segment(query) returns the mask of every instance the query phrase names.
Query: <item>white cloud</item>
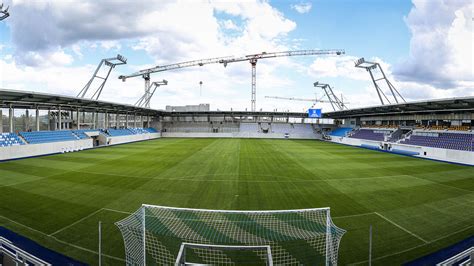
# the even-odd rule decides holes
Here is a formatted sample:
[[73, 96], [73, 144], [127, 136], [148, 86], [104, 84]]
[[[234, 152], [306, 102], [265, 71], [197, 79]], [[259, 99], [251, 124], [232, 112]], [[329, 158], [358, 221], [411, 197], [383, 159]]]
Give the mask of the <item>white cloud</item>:
[[[78, 67], [62, 66], [51, 64], [34, 67], [16, 64], [14, 61], [10, 62], [6, 61], [0, 59], [0, 72], [2, 76], [0, 80], [0, 87], [10, 89], [45, 92], [62, 95], [75, 96], [91, 77], [96, 65], [87, 65]], [[141, 88], [143, 87], [142, 80], [138, 79], [132, 80], [125, 85], [113, 75], [111, 75], [104, 89], [102, 99], [125, 103], [133, 103], [141, 96], [142, 92]]]
[[106, 50], [119, 50], [121, 49], [121, 45], [119, 41], [115, 41], [116, 40], [112, 41], [102, 41], [100, 42], [100, 46]]
[[293, 5], [291, 5], [291, 8], [298, 12], [298, 13], [302, 14], [307, 13], [311, 10], [312, 6], [313, 5], [309, 2], [305, 2], [307, 3], [301, 3]]
[[[353, 64], [357, 57], [344, 55], [340, 57], [317, 58], [309, 68], [308, 74], [317, 80], [328, 83], [327, 79], [338, 80], [348, 80], [353, 86], [340, 90], [336, 90], [336, 95], [343, 94], [346, 99], [350, 102], [350, 108], [375, 105], [381, 104], [369, 74], [364, 69], [356, 68]], [[407, 101], [447, 98], [466, 96], [474, 96], [474, 90], [469, 86], [469, 82], [465, 83], [460, 82], [458, 87], [447, 89], [443, 87], [441, 88], [427, 82], [417, 81], [408, 81], [398, 80], [394, 74], [392, 65], [379, 58], [366, 58], [367, 61], [376, 62], [380, 64], [388, 79]], [[377, 82], [392, 103], [395, 102], [392, 97], [387, 85], [382, 80]], [[375, 78], [383, 77], [378, 71], [374, 71]]]
[[75, 55], [79, 57], [79, 58], [83, 58], [83, 53], [81, 52], [81, 48], [79, 44], [73, 44], [71, 48]]
[[226, 20], [221, 21], [221, 23], [220, 23], [224, 29], [231, 30], [238, 30], [240, 29], [232, 20], [228, 19]]
[[399, 80], [427, 83], [439, 89], [453, 89], [462, 87], [466, 84], [472, 88], [474, 83], [473, 61], [474, 63], [473, 42], [472, 10], [474, 6], [471, 0], [457, 0], [453, 1], [443, 0], [413, 0], [414, 6], [405, 20], [412, 34], [410, 45], [410, 56], [400, 64], [396, 65], [394, 73]]
[[[72, 62], [72, 56], [65, 53], [64, 48], [70, 48], [72, 55], [82, 58], [85, 54], [98, 47], [108, 49], [119, 49], [129, 44], [133, 44], [133, 49], [146, 51], [155, 60], [155, 64], [166, 64], [187, 60], [230, 55], [241, 55], [266, 51], [289, 50], [288, 46], [282, 40], [287, 34], [296, 28], [295, 24], [267, 2], [254, 0], [241, 3], [205, 2], [168, 2], [154, 1], [145, 7], [135, 8], [135, 1], [130, 9], [123, 8], [126, 4], [117, 5], [115, 1], [97, 3], [96, 1], [83, 1], [71, 8], [72, 4], [67, 5], [62, 2], [36, 1], [31, 5], [26, 2], [15, 2], [16, 10], [25, 15], [39, 13], [42, 20], [47, 20], [49, 25], [38, 25], [29, 20], [25, 21], [12, 21], [11, 27], [17, 52], [17, 60], [12, 62], [1, 61], [2, 69], [8, 69], [1, 81], [4, 88], [27, 89], [70, 95], [75, 95], [89, 79], [96, 66], [92, 65], [80, 67], [63, 67]], [[198, 102], [209, 102], [213, 108], [224, 110], [232, 108], [241, 110], [250, 105], [250, 64], [243, 62], [231, 64], [226, 69], [221, 65], [210, 65], [200, 68], [191, 68], [155, 74], [151, 78], [156, 80], [167, 79], [170, 84], [159, 88], [157, 94], [152, 100], [152, 108], [162, 108], [166, 105], [196, 104]], [[264, 95], [286, 90], [293, 82], [287, 78], [275, 74], [276, 70], [282, 67], [293, 64], [287, 57], [268, 60], [261, 60], [258, 64], [258, 107], [267, 108], [268, 103], [262, 100]], [[130, 79], [123, 83], [116, 78], [123, 68], [113, 70], [100, 99], [132, 104], [143, 94], [143, 82], [141, 78]], [[129, 57], [127, 68], [135, 70], [151, 67], [133, 65], [133, 57]], [[223, 14], [232, 17], [223, 24], [218, 14]], [[223, 30], [238, 28], [234, 35], [226, 35]], [[203, 95], [199, 97], [199, 81], [203, 81]], [[33, 31], [31, 39], [18, 35]], [[139, 1], [138, 5], [149, 2]], [[107, 6], [106, 12], [103, 6]]]
[[358, 58], [354, 56], [343, 55], [336, 57], [323, 57], [315, 59], [311, 65], [308, 70], [308, 74], [316, 78], [320, 77], [324, 78], [331, 77], [331, 78], [338, 77], [343, 77], [355, 80], [367, 80], [367, 74], [362, 70], [354, 67], [354, 63]]
[[42, 66], [61, 65], [59, 66], [70, 65], [74, 61], [72, 56], [59, 49], [49, 50], [44, 52], [28, 51], [20, 55], [16, 54], [15, 56], [15, 60], [22, 64], [29, 66]]

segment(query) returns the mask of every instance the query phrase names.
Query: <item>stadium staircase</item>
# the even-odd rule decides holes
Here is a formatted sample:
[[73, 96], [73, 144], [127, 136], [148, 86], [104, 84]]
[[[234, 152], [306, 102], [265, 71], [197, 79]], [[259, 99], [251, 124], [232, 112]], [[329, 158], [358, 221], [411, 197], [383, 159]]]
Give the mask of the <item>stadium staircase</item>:
[[97, 132], [101, 130], [97, 129], [81, 129], [79, 130], [73, 130], [72, 132], [74, 135], [78, 137], [78, 139], [86, 139], [90, 137], [86, 134], [84, 133], [89, 132]]
[[388, 137], [388, 141], [393, 142], [397, 142], [400, 138], [404, 137], [402, 136], [403, 134], [403, 130], [401, 128], [397, 128], [396, 130], [391, 133]]

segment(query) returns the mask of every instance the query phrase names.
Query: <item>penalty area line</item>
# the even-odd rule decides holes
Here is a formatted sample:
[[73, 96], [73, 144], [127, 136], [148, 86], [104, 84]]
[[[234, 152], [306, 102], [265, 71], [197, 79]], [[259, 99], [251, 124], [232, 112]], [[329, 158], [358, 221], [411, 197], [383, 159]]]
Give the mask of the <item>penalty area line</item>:
[[422, 241], [426, 244], [430, 243], [429, 242], [412, 232], [405, 228], [399, 225], [393, 221], [388, 218], [377, 212], [373, 212], [377, 215], [383, 219], [387, 221], [398, 228], [406, 232], [416, 238]]
[[83, 221], [102, 211], [102, 208], [99, 209], [84, 217], [56, 231], [48, 235], [51, 236], [52, 236], [61, 232]]

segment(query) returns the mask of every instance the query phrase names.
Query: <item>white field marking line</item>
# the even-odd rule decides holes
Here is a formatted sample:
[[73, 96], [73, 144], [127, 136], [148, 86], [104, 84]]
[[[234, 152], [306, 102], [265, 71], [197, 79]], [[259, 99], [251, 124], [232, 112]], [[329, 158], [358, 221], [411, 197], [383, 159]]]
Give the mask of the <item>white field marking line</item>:
[[[451, 236], [455, 234], [459, 233], [468, 229], [472, 227], [474, 227], [474, 225], [472, 225], [456, 231], [449, 234], [430, 241], [429, 242], [425, 244], [421, 244], [401, 251], [389, 254], [372, 259], [372, 261], [376, 261], [385, 258], [400, 254], [407, 252], [426, 245], [429, 244], [436, 242], [440, 240]], [[354, 263], [348, 264], [350, 265], [354, 265], [363, 264], [368, 262], [368, 260], [363, 260], [365, 261], [361, 261]]]
[[438, 185], [439, 185], [451, 188], [451, 189], [455, 189], [468, 192], [470, 193], [474, 193], [474, 191], [469, 190], [452, 186], [447, 185], [442, 183], [433, 181], [428, 179], [425, 179], [423, 178], [410, 175], [407, 175], [407, 176], [422, 180]]
[[[43, 232], [23, 224], [8, 218], [4, 216], [0, 215], [1, 218], [21, 226], [27, 228], [27, 229], [42, 235], [53, 239], [58, 242], [72, 247], [98, 255], [98, 252], [67, 242], [59, 239], [54, 236], [51, 236]], [[124, 262], [125, 260], [121, 258], [106, 254], [102, 253], [102, 256], [110, 258], [116, 260]]]
[[[263, 177], [286, 178], [292, 178], [287, 176], [270, 175], [252, 174], [222, 174], [196, 175], [182, 176], [175, 178], [160, 178], [156, 176], [152, 177], [144, 177], [128, 175], [112, 174], [103, 173], [86, 171], [76, 170], [71, 170], [71, 172], [78, 172], [88, 174], [102, 175], [109, 176], [127, 177], [132, 178], [148, 178], [152, 180], [179, 181], [209, 182], [223, 182], [236, 181], [238, 180], [220, 179], [213, 179], [207, 180], [193, 179], [190, 177], [202, 177], [225, 176], [259, 176]], [[407, 175], [392, 175], [388, 176], [365, 177], [351, 178], [327, 179], [301, 179], [295, 178], [291, 180], [247, 180], [245, 181], [239, 180], [239, 182], [257, 183], [293, 183], [316, 182], [326, 182], [356, 180], [365, 180], [389, 178], [404, 176]]]
[[369, 215], [376, 214], [375, 212], [369, 212], [367, 213], [363, 213], [351, 215], [341, 216], [335, 216], [331, 217], [332, 219], [347, 218], [356, 217], [365, 216]]
[[106, 208], [102, 208], [102, 210], [104, 210], [114, 212], [126, 214], [131, 214], [134, 212], [131, 212], [123, 211], [114, 209]]
[[17, 224], [30, 230], [40, 234], [48, 236], [47, 234], [43, 232], [38, 230], [25, 225], [10, 219], [4, 216], [0, 215], [0, 217], [13, 223]]
[[88, 218], [89, 218], [98, 213], [103, 209], [101, 208], [78, 220], [50, 234], [48, 235], [51, 236], [52, 236], [61, 232], [79, 223]]
[[393, 221], [389, 219], [381, 214], [377, 212], [374, 212], [375, 214], [392, 224], [402, 230], [408, 233], [418, 239], [422, 241], [426, 244], [430, 243], [429, 242], [405, 228], [399, 225]]
[[[345, 218], [357, 217], [371, 215], [375, 214], [375, 212], [370, 212], [366, 213], [363, 213], [351, 215], [341, 216], [333, 216], [330, 218], [334, 219]], [[103, 210], [120, 213], [127, 214], [133, 214], [133, 212], [130, 212], [124, 211], [108, 208], [102, 208], [102, 210]]]
[[18, 182], [10, 184], [0, 185], [0, 188], [5, 187], [10, 187], [22, 184], [36, 181], [41, 180], [47, 177], [42, 177], [37, 179], [31, 180]]

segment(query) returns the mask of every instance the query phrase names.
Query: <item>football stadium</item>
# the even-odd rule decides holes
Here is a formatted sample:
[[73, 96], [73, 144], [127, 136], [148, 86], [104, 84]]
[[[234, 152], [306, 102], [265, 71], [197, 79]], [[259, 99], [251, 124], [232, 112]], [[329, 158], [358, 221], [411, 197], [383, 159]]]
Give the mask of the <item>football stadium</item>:
[[[257, 62], [270, 62], [276, 58], [345, 56], [348, 52], [342, 49], [297, 49], [288, 51], [252, 53], [245, 55], [183, 60], [140, 69], [128, 74], [113, 68], [134, 61], [121, 55], [94, 59], [99, 63], [90, 77], [74, 95], [39, 91], [32, 88], [0, 88], [0, 265], [373, 265], [472, 265], [474, 248], [474, 96], [465, 96], [416, 100], [407, 99], [377, 61], [361, 58], [353, 61], [352, 67], [365, 74], [372, 89], [370, 95], [378, 104], [352, 107], [330, 84], [316, 81], [308, 86], [324, 97], [311, 99], [267, 95], [267, 100], [310, 101], [314, 104], [303, 111], [277, 109], [270, 111], [257, 108]], [[245, 64], [251, 67], [250, 105], [228, 110], [214, 109], [209, 103], [188, 105], [171, 102], [164, 108], [155, 107], [152, 99], [161, 93], [160, 87], [170, 86], [167, 80], [155, 81], [157, 73], [217, 65]], [[143, 95], [133, 104], [105, 99], [101, 92], [114, 89], [106, 84], [113, 79], [122, 81], [137, 80], [145, 83]], [[15, 11], [2, 6], [0, 19], [7, 21]]]

